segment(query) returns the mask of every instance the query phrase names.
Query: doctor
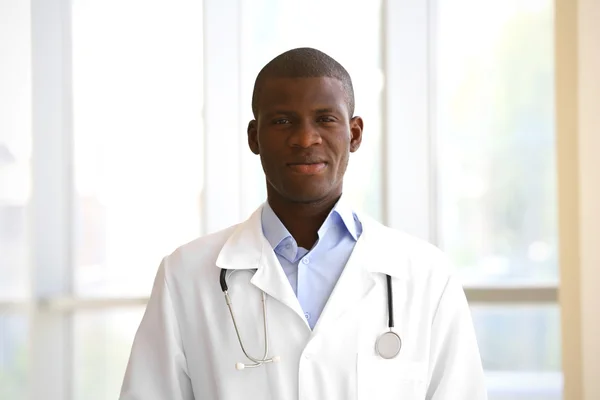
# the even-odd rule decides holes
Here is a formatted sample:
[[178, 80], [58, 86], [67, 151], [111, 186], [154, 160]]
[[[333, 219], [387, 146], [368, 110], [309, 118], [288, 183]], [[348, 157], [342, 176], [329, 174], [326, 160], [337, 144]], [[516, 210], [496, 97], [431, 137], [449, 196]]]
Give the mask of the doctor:
[[185, 244], [163, 259], [158, 271], [151, 297], [134, 342], [121, 393], [120, 400], [238, 400], [243, 399], [300, 400], [481, 400], [486, 399], [482, 367], [469, 309], [461, 285], [451, 273], [445, 256], [434, 246], [380, 224], [353, 209], [342, 194], [343, 180], [350, 154], [360, 148], [364, 121], [354, 114], [354, 94], [351, 80], [346, 70], [332, 58], [316, 49], [298, 48], [279, 55], [261, 70], [255, 82], [252, 104], [254, 116], [247, 129], [249, 149], [259, 156], [266, 176], [267, 201], [243, 223]]

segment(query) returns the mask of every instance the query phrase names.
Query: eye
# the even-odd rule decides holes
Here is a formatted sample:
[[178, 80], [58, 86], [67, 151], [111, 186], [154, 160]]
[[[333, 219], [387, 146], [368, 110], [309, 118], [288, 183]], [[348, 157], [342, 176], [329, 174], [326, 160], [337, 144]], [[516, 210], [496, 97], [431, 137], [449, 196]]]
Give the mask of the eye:
[[282, 125], [291, 123], [289, 119], [285, 118], [280, 118], [273, 120], [273, 124], [278, 125]]
[[332, 116], [327, 116], [328, 115], [324, 116], [320, 116], [317, 118], [317, 122], [321, 122], [325, 123], [336, 122], [336, 118]]

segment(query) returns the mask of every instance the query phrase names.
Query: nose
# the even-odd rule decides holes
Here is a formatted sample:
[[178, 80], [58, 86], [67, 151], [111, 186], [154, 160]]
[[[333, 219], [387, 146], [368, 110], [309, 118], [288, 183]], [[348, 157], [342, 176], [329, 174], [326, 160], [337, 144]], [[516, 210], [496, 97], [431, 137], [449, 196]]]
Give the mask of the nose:
[[305, 122], [297, 123], [294, 127], [293, 131], [289, 138], [289, 146], [294, 147], [308, 148], [314, 145], [320, 144], [322, 141], [322, 139], [317, 126], [313, 123], [306, 121]]

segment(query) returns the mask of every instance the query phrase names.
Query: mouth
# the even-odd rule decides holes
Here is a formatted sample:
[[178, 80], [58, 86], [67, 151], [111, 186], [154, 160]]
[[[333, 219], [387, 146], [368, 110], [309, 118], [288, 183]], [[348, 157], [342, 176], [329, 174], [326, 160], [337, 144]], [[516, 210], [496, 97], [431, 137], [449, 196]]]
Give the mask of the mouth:
[[327, 166], [327, 162], [312, 162], [308, 163], [292, 163], [287, 165], [293, 172], [304, 175], [312, 175], [317, 174], [323, 171]]

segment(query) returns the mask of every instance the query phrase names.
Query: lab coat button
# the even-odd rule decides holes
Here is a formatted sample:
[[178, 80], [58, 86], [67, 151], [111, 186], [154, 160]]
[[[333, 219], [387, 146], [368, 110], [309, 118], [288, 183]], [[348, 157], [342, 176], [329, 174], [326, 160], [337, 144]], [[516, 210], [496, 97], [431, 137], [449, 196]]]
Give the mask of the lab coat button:
[[310, 260], [308, 257], [305, 258], [301, 261], [305, 264], [309, 264]]
[[309, 360], [311, 358], [311, 354], [310, 353], [306, 353], [304, 356], [305, 359]]

